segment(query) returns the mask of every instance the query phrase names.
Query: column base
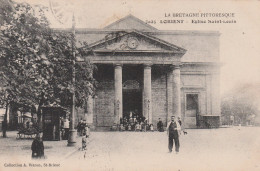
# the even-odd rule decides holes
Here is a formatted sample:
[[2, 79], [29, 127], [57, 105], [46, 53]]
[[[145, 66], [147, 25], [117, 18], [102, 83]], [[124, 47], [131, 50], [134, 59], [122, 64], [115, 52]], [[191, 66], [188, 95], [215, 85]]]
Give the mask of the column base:
[[68, 143], [67, 146], [75, 146], [76, 145], [76, 141], [77, 131], [74, 129], [70, 130], [69, 131]]

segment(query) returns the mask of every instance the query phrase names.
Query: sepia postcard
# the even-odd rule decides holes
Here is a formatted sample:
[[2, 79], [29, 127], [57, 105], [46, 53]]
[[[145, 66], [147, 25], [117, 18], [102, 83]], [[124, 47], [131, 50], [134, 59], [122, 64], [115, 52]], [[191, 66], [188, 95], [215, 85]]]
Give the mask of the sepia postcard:
[[144, 171], [148, 170], [209, 171], [216, 170], [231, 171], [260, 170], [260, 47], [260, 1], [232, 0], [207, 1], [149, 0], [0, 0], [0, 63], [0, 123], [1, 129], [0, 146], [0, 170], [51, 170]]

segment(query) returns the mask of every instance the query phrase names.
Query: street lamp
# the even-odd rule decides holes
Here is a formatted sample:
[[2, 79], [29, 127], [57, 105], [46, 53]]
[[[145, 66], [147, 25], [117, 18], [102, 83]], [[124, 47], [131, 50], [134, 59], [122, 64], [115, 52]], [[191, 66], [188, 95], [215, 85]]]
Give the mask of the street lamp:
[[72, 106], [71, 110], [70, 127], [68, 141], [68, 146], [74, 146], [76, 143], [76, 130], [74, 129], [75, 127], [75, 65], [76, 61], [75, 50], [75, 18], [73, 13], [72, 24], [72, 52], [73, 56], [72, 63], [72, 84], [73, 88], [72, 93]]
[[[75, 127], [75, 65], [76, 61], [75, 48], [76, 44], [75, 35], [75, 24], [76, 26], [74, 11], [73, 4], [65, 4], [66, 2], [64, 1], [50, 0], [50, 4], [51, 10], [54, 15], [55, 18], [62, 24], [67, 24], [65, 23], [68, 19], [68, 15], [71, 15], [68, 13], [72, 13], [72, 102], [70, 120], [70, 126], [69, 133], [68, 142], [67, 146], [75, 146], [76, 142], [76, 130], [74, 129]], [[67, 11], [67, 17], [65, 14]]]

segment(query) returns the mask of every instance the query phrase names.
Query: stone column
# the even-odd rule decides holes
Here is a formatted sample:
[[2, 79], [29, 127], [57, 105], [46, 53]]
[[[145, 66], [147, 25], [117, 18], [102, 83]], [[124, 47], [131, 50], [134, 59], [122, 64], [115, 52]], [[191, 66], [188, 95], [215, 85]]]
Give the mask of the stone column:
[[87, 113], [85, 114], [85, 118], [88, 124], [92, 125], [93, 123], [93, 100], [92, 96], [88, 96], [87, 105]]
[[173, 114], [173, 109], [172, 111], [173, 103], [173, 67], [171, 64], [169, 72], [167, 74], [167, 118], [166, 122], [167, 124], [170, 120], [170, 118]]
[[123, 106], [122, 99], [122, 65], [120, 64], [116, 64], [114, 68], [114, 76], [115, 90], [115, 94], [114, 109], [114, 113], [116, 117], [115, 120], [115, 122], [119, 124], [120, 118], [122, 118], [122, 104]]
[[180, 96], [181, 92], [180, 75], [180, 67], [179, 65], [175, 65], [173, 69], [173, 115], [177, 117], [181, 117], [181, 98]]
[[152, 103], [151, 86], [151, 65], [145, 64], [144, 67], [144, 79], [143, 96], [143, 114], [147, 120], [150, 125], [152, 122]]

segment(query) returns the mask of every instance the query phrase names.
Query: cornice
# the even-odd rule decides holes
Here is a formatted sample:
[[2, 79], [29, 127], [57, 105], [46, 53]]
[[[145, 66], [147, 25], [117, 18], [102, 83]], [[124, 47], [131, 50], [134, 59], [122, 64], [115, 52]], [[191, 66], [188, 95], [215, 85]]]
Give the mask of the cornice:
[[94, 53], [108, 53], [112, 54], [123, 53], [143, 53], [141, 54], [147, 53], [166, 54], [172, 54], [170, 55], [177, 54], [185, 54], [182, 52], [176, 52], [165, 50], [93, 50]]
[[185, 65], [183, 66], [188, 65], [197, 65], [212, 66], [219, 66], [220, 67], [224, 64], [220, 62], [182, 62], [182, 65]]
[[[219, 36], [222, 34], [218, 31], [207, 31], [189, 30], [157, 30], [151, 31], [141, 30], [137, 30], [143, 33], [154, 35], [183, 35], [202, 36]], [[129, 31], [133, 31], [133, 29], [104, 29], [86, 28], [76, 28], [76, 34], [107, 34], [112, 32]], [[71, 32], [71, 28], [64, 29], [60, 28], [52, 28], [53, 30], [58, 32], [60, 31]]]

